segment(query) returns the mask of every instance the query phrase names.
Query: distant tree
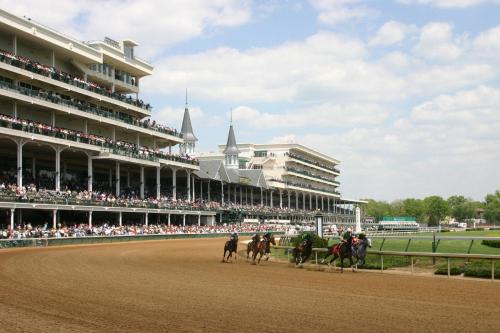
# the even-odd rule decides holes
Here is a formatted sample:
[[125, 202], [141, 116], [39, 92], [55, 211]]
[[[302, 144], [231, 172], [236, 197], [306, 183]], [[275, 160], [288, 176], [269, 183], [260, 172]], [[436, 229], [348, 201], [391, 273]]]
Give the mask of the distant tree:
[[378, 221], [382, 220], [383, 216], [386, 216], [391, 215], [390, 206], [387, 202], [382, 201], [378, 201], [371, 199], [367, 199], [368, 202], [365, 207], [365, 216], [371, 216], [375, 217], [376, 221]]
[[447, 215], [449, 210], [448, 203], [444, 199], [439, 196], [431, 196], [424, 199], [425, 214], [427, 218], [428, 224], [430, 226], [438, 226], [440, 221]]
[[497, 191], [493, 194], [488, 194], [485, 199], [485, 205], [484, 218], [489, 221], [492, 222], [500, 222], [500, 191]]
[[422, 200], [420, 199], [408, 198], [410, 199], [405, 199], [403, 202], [406, 215], [415, 217], [419, 223], [423, 223], [424, 221], [424, 205]]
[[390, 214], [393, 216], [403, 216], [407, 215], [404, 203], [402, 200], [395, 200], [397, 201], [393, 201], [390, 205]]
[[452, 196], [447, 199], [447, 201], [450, 211], [451, 216], [455, 218], [458, 221], [462, 221], [473, 218], [475, 215], [477, 205], [470, 199], [468, 199], [463, 196]]

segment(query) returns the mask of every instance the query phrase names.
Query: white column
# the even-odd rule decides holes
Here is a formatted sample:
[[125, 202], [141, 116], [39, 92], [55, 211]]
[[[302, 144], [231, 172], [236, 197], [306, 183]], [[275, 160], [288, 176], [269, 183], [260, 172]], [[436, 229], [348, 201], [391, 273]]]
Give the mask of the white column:
[[260, 192], [260, 205], [263, 206], [263, 196], [264, 198], [263, 194], [263, 190], [261, 187]]
[[84, 133], [87, 134], [88, 134], [88, 122], [89, 121], [85, 120], [84, 125]]
[[190, 202], [191, 202], [191, 174], [188, 170], [187, 172], [187, 201]]
[[14, 223], [15, 209], [11, 208], [10, 211], [10, 229], [13, 230], [14, 228]]
[[327, 209], [329, 213], [330, 211], [330, 199], [328, 196], [327, 201]]
[[239, 186], [240, 190], [240, 204], [243, 204], [243, 194], [242, 187], [241, 185]]
[[305, 192], [302, 192], [303, 200], [303, 210], [307, 209], [306, 208], [306, 197]]
[[88, 181], [87, 183], [88, 191], [91, 192], [93, 191], [92, 184], [93, 186], [93, 173], [92, 160], [91, 155], [88, 155]]
[[183, 215], [183, 226], [185, 226], [186, 219], [186, 215], [184, 213]]
[[18, 187], [22, 187], [23, 186], [22, 171], [22, 164], [23, 160], [22, 155], [22, 151], [23, 145], [26, 143], [22, 140], [16, 140], [17, 146], [17, 185]]
[[145, 184], [144, 177], [144, 166], [141, 165], [140, 168], [140, 195], [141, 199], [144, 199], [144, 188]]
[[168, 214], [168, 225], [170, 228], [171, 222], [171, 214]]
[[15, 100], [13, 103], [13, 114], [14, 118], [18, 119], [17, 118], [17, 103]]
[[238, 202], [237, 201], [237, 187], [238, 186], [234, 185], [234, 203]]
[[89, 211], [88, 222], [89, 228], [92, 228], [92, 211]]
[[54, 67], [56, 66], [55, 53], [52, 49], [51, 54], [51, 66]]
[[321, 197], [321, 210], [324, 211], [324, 197]]
[[312, 210], [312, 194], [309, 194], [309, 209]]
[[161, 182], [160, 167], [157, 167], [156, 172], [156, 197], [158, 201], [160, 198]]
[[291, 194], [289, 190], [287, 191], [288, 197], [288, 209], [291, 209]]
[[147, 227], [149, 223], [148, 218], [148, 213], [145, 213], [145, 224]]
[[120, 194], [120, 163], [118, 162], [116, 162], [116, 181], [115, 186], [116, 194], [117, 198]]
[[361, 232], [361, 209], [358, 207], [355, 208], [356, 221], [355, 230], [357, 233]]
[[283, 207], [283, 202], [282, 198], [283, 200], [282, 191], [280, 188], [279, 193], [279, 201], [280, 209], [284, 208]]
[[137, 134], [136, 143], [137, 147], [140, 147], [140, 136], [141, 135]]
[[295, 197], [296, 201], [295, 202], [296, 210], [300, 209], [299, 208], [299, 192], [296, 191], [295, 193]]
[[198, 226], [201, 226], [201, 214], [198, 214]]
[[116, 129], [114, 126], [112, 129], [111, 136], [113, 141], [116, 141]]
[[123, 220], [122, 219], [122, 212], [119, 212], [119, 225], [121, 228]]
[[250, 190], [251, 204], [253, 207], [254, 203], [254, 191], [253, 186]]
[[317, 210], [319, 208], [318, 199], [318, 195], [315, 195], [315, 209]]
[[55, 208], [53, 211], [53, 228], [56, 229], [57, 221], [57, 211]]
[[126, 182], [127, 182], [126, 185], [129, 189], [130, 185], [130, 167], [127, 167]]
[[54, 127], [55, 127], [55, 111], [52, 110], [51, 113], [51, 126]]
[[60, 154], [62, 150], [60, 147], [56, 147], [55, 150], [55, 178], [56, 176], [55, 183], [55, 189], [56, 191], [60, 191], [60, 181], [61, 177], [60, 168]]
[[172, 168], [172, 196], [173, 200], [176, 200], [176, 186], [177, 180], [176, 178], [177, 170], [176, 168]]
[[12, 42], [13, 46], [12, 49], [12, 53], [15, 55], [17, 55], [17, 36], [15, 35], [14, 34]]
[[270, 194], [270, 207], [273, 208], [273, 191], [271, 191]]
[[221, 181], [221, 204], [224, 204], [224, 188], [223, 181]]

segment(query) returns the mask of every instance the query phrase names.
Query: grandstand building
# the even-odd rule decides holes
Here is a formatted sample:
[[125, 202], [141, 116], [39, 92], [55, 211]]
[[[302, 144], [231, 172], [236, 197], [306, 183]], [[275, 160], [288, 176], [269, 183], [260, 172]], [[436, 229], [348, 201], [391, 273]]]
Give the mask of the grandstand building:
[[[19, 188], [32, 183], [39, 189], [104, 191], [118, 196], [124, 193], [132, 194], [142, 198], [154, 196], [157, 200], [164, 195], [175, 198], [180, 195], [191, 201], [190, 186], [193, 172], [199, 169], [197, 161], [185, 155], [173, 154], [173, 147], [184, 143], [183, 136], [174, 129], [151, 120], [151, 106], [139, 99], [139, 89], [142, 78], [152, 74], [153, 66], [134, 55], [134, 47], [138, 45], [130, 40], [117, 41], [107, 38], [103, 41], [84, 43], [61, 34], [30, 19], [18, 17], [0, 9], [0, 167], [3, 184], [15, 182]], [[13, 218], [15, 213], [21, 221], [21, 208], [51, 209], [56, 217], [57, 211], [68, 208], [60, 205], [34, 205], [15, 203], [1, 203], [2, 208], [8, 209]], [[91, 222], [92, 212], [103, 208], [84, 208], [71, 205], [72, 210], [81, 209], [87, 212]], [[119, 212], [132, 211], [120, 207]]]
[[196, 147], [197, 138], [193, 130], [187, 101], [180, 133], [170, 124], [160, 124], [151, 118], [152, 106], [140, 99], [140, 84], [143, 78], [153, 73], [153, 66], [135, 55], [136, 42], [129, 40], [116, 41], [107, 37], [103, 41], [81, 42], [44, 26], [28, 18], [22, 18], [0, 10], [0, 211], [4, 217], [0, 223], [11, 227], [28, 223], [56, 225], [60, 223], [117, 224], [131, 223], [206, 224], [251, 220], [297, 222], [312, 221], [317, 210], [324, 212], [324, 223], [354, 224], [354, 211], [363, 202], [342, 198], [339, 191], [339, 161], [299, 144], [265, 145], [237, 144], [235, 131], [231, 123], [226, 145], [221, 146], [218, 156], [197, 156]]

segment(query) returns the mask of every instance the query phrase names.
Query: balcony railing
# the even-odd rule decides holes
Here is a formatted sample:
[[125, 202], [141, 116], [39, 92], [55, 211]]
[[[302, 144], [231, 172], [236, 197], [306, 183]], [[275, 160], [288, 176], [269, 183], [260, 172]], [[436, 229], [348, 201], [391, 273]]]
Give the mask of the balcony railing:
[[99, 85], [93, 82], [86, 81], [70, 74], [57, 70], [56, 68], [43, 65], [38, 62], [22, 56], [16, 56], [9, 52], [0, 49], [0, 61], [16, 67], [24, 69], [37, 74], [49, 77], [55, 80], [69, 84], [119, 101], [144, 109], [150, 111], [152, 109], [151, 105], [138, 99], [134, 99], [129, 96], [111, 92], [106, 88]]
[[315, 174], [313, 173], [302, 170], [296, 169], [298, 168], [289, 167], [285, 167], [285, 170], [291, 172], [297, 173], [300, 174], [313, 178], [317, 178], [321, 180], [337, 184], [338, 185], [340, 185], [339, 182], [324, 176]]
[[34, 98], [49, 102], [55, 104], [62, 105], [76, 110], [119, 121], [130, 125], [148, 129], [158, 132], [167, 134], [182, 138], [182, 134], [175, 130], [158, 125], [154, 122], [147, 121], [143, 122], [137, 121], [131, 118], [120, 116], [110, 111], [103, 110], [96, 107], [87, 102], [71, 99], [64, 98], [60, 95], [51, 91], [47, 91], [39, 89], [33, 89], [8, 82], [0, 76], [0, 88], [6, 90], [13, 91]]
[[337, 173], [340, 173], [340, 170], [334, 167], [308, 159], [305, 158], [299, 155], [291, 153], [289, 153], [289, 157], [300, 161], [314, 165]]
[[28, 133], [32, 133], [71, 141], [94, 145], [100, 147], [102, 151], [108, 152], [119, 155], [134, 158], [156, 162], [160, 159], [162, 159], [194, 165], [199, 165], [197, 160], [181, 157], [182, 156], [171, 155], [158, 151], [151, 150], [146, 147], [138, 147], [134, 144], [122, 141], [114, 141], [108, 138], [103, 137], [63, 128], [55, 127], [45, 124], [29, 120], [16, 119], [6, 115], [0, 114], [0, 127], [8, 128], [21, 131]]
[[329, 190], [321, 188], [315, 187], [309, 184], [297, 183], [288, 181], [284, 181], [280, 179], [275, 178], [271, 178], [270, 181], [282, 183], [288, 186], [300, 187], [303, 188], [311, 190], [316, 191], [322, 192], [330, 194], [340, 195], [341, 194], [337, 191], [333, 190]]

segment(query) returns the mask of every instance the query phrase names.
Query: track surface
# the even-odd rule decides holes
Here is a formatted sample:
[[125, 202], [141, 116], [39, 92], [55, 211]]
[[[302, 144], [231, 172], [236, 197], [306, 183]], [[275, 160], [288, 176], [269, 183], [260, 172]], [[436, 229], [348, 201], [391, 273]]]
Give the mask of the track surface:
[[286, 264], [266, 262], [254, 267], [241, 259], [235, 264], [220, 264], [223, 240], [219, 239], [203, 240], [174, 240], [37, 249], [0, 250], [0, 332], [118, 331], [167, 332], [313, 332], [349, 331], [360, 332], [423, 332], [468, 331], [498, 332], [500, 325], [500, 283], [359, 272], [330, 273], [291, 268]]

